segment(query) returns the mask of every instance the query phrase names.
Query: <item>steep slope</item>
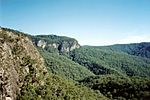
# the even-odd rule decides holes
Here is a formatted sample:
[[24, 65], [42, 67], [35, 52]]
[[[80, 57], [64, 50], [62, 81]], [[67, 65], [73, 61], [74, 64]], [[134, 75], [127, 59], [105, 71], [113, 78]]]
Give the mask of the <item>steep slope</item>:
[[49, 70], [53, 73], [57, 75], [59, 75], [63, 77], [68, 79], [79, 80], [89, 76], [93, 76], [94, 74], [86, 68], [85, 67], [80, 65], [77, 63], [76, 63], [64, 56], [62, 55], [67, 55], [72, 51], [79, 48], [81, 46], [78, 43], [78, 41], [72, 38], [62, 36], [50, 35], [38, 35], [36, 36], [31, 36], [32, 40], [37, 48], [38, 49], [45, 60], [46, 65]]
[[84, 100], [96, 100], [100, 99], [104, 100], [108, 99], [101, 94], [102, 93], [97, 93], [83, 86], [78, 85], [72, 82], [59, 77], [59, 76], [54, 75], [49, 73], [44, 65], [44, 61], [37, 50], [32, 43], [32, 41], [24, 34], [20, 32], [13, 30], [4, 28], [0, 28], [0, 80], [0, 99], [3, 100], [55, 100]]
[[[45, 84], [39, 80], [36, 79], [46, 73], [47, 73], [47, 71], [44, 65], [44, 61], [42, 57], [40, 56], [38, 52], [34, 47], [31, 41], [23, 34], [16, 32], [3, 28], [1, 28], [0, 31], [0, 66], [1, 88], [1, 92], [0, 97], [4, 99], [3, 100], [10, 98], [13, 100], [17, 99], [16, 98], [17, 93], [19, 93], [22, 88], [29, 83], [31, 83], [36, 86], [43, 84]], [[30, 79], [27, 78], [29, 77]], [[43, 79], [44, 81], [44, 78]], [[32, 82], [29, 82], [30, 81]]]
[[146, 58], [139, 57], [127, 54], [128, 53], [120, 52], [108, 49], [101, 47], [96, 47], [84, 46], [74, 51], [70, 55], [73, 61], [77, 62], [82, 65], [86, 67], [90, 70], [97, 75], [99, 75], [104, 74], [102, 75], [108, 74], [112, 74], [132, 76], [138, 76], [150, 78], [150, 59]]
[[50, 52], [55, 52], [53, 51], [57, 52], [62, 53], [67, 53], [75, 49], [80, 47], [80, 44], [79, 46], [78, 41], [72, 38], [67, 37], [63, 36], [49, 35], [38, 35], [36, 36], [32, 36], [32, 39], [35, 44], [37, 47], [41, 47], [41, 48], [45, 49]]
[[80, 80], [86, 77], [90, 76], [94, 76], [94, 74], [89, 70], [83, 66], [79, 65], [79, 64], [74, 62], [66, 57], [62, 55], [58, 55], [57, 53], [51, 53], [43, 49], [39, 48], [38, 49], [39, 51], [45, 60], [45, 63], [49, 70], [51, 72], [55, 74], [65, 78], [67, 79]]

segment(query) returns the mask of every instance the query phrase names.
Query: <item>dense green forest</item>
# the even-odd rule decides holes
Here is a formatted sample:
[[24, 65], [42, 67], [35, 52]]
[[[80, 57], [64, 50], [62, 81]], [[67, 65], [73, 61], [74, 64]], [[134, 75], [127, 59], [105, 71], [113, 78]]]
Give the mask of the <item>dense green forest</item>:
[[71, 41], [76, 39], [64, 36], [50, 35], [35, 35], [37, 36], [32, 36], [33, 41], [44, 40], [48, 43], [62, 43], [64, 41]]
[[[44, 80], [43, 79], [46, 77], [43, 75], [39, 77], [45, 82], [45, 84], [43, 85], [37, 86], [32, 82], [33, 80], [30, 76], [26, 78], [26, 81], [29, 81], [28, 84], [24, 85], [21, 90], [17, 97], [17, 100], [98, 100], [103, 99], [101, 100], [106, 100], [108, 99], [99, 92], [96, 92], [82, 85], [80, 85], [76, 84], [71, 81], [67, 80], [64, 79], [59, 76], [58, 76], [51, 74]], [[40, 80], [39, 78], [38, 80]]]
[[70, 54], [70, 58], [74, 61], [86, 67], [94, 73], [94, 74], [99, 75], [112, 74], [121, 75], [134, 76], [138, 76], [150, 78], [150, 59], [148, 58], [141, 57], [132, 55], [119, 51], [112, 50], [108, 49], [105, 48], [107, 47], [97, 47], [83, 46], [80, 48], [75, 50]]
[[79, 64], [74, 62], [66, 57], [62, 55], [60, 55], [56, 53], [51, 53], [43, 49], [39, 48], [38, 49], [39, 51], [45, 60], [45, 63], [51, 73], [52, 72], [54, 74], [55, 74], [67, 79], [78, 80], [80, 80], [84, 78], [89, 76], [93, 76], [94, 75], [91, 71], [84, 67], [80, 65]]
[[[57, 50], [53, 48], [45, 49], [38, 48], [38, 49], [42, 55], [45, 60], [46, 65], [50, 71], [51, 72], [64, 78], [74, 80], [80, 83], [80, 85], [85, 86], [94, 90], [94, 91], [102, 93], [102, 94], [111, 99], [117, 99], [121, 100], [128, 99], [138, 99], [145, 99], [150, 98], [150, 69], [149, 48], [149, 43], [141, 43], [139, 44], [124, 44], [120, 45], [104, 46], [82, 46], [70, 52], [66, 53], [61, 53]], [[62, 37], [60, 41], [65, 41], [66, 39]], [[48, 39], [47, 35], [46, 38]], [[141, 47], [142, 49], [138, 48]], [[44, 37], [40, 38], [41, 39]], [[142, 47], [140, 46], [143, 45]]]
[[126, 77], [111, 75], [102, 75], [98, 76], [94, 76], [86, 78], [85, 79], [80, 81], [83, 86], [84, 83], [84, 85], [89, 87], [95, 90], [97, 90], [104, 94], [106, 96], [111, 99], [128, 100], [128, 99], [135, 100], [148, 100], [149, 97], [150, 99], [150, 80], [146, 79], [147, 78], [135, 77], [136, 76], [132, 77]]

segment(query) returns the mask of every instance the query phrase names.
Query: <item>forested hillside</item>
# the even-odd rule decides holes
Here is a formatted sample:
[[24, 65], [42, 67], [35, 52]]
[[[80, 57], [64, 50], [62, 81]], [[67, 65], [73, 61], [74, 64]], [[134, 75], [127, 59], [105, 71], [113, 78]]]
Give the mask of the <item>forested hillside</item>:
[[[104, 48], [108, 50], [109, 48], [111, 50], [120, 52], [121, 51], [127, 53], [131, 55], [139, 56], [143, 57], [150, 58], [150, 42], [143, 42], [141, 43], [124, 44], [119, 44], [108, 46], [103, 47], [104, 50]], [[97, 47], [100, 48], [102, 47]]]
[[80, 81], [80, 83], [85, 85], [86, 86], [99, 91], [109, 98], [111, 99], [124, 100], [149, 100], [150, 96], [150, 80], [146, 79], [147, 78], [135, 77], [136, 76], [132, 77], [125, 77], [113, 75], [99, 75], [101, 76], [96, 76], [85, 78], [85, 79]]
[[94, 76], [94, 74], [89, 70], [83, 66], [79, 65], [79, 64], [74, 62], [66, 57], [62, 55], [60, 55], [56, 53], [51, 53], [43, 49], [39, 48], [38, 49], [39, 51], [45, 60], [45, 63], [51, 73], [52, 72], [54, 74], [55, 74], [67, 79], [78, 80], [80, 80], [86, 77], [90, 76]]
[[[101, 46], [80, 46], [80, 48], [76, 48], [73, 50], [66, 53], [67, 52], [60, 52], [58, 48], [52, 47], [48, 49], [46, 48], [38, 47], [38, 49], [43, 56], [46, 65], [53, 74], [59, 75], [68, 79], [72, 79], [77, 81], [82, 85], [84, 85], [98, 92], [98, 91], [107, 97], [111, 99], [117, 99], [121, 100], [128, 99], [145, 99], [150, 98], [150, 62], [148, 50], [149, 43], [142, 43], [138, 44], [127, 44], [123, 45]], [[60, 40], [62, 41], [66, 41], [67, 40], [62, 37]], [[55, 40], [56, 43], [60, 42], [59, 40]], [[43, 38], [39, 37], [38, 37], [40, 41]], [[142, 44], [142, 49], [139, 48]], [[49, 38], [51, 42], [53, 39]], [[74, 41], [71, 38], [70, 39], [70, 41]], [[46, 35], [45, 37], [48, 39]]]
[[86, 67], [90, 70], [95, 74], [98, 75], [115, 74], [117, 75], [138, 76], [150, 78], [150, 59], [148, 58], [141, 57], [132, 55], [119, 51], [111, 50], [112, 49], [107, 49], [107, 47], [98, 47], [86, 46], [82, 46], [82, 47], [73, 51], [70, 55], [72, 60]]
[[[142, 44], [136, 44], [136, 46], [131, 44], [132, 45], [128, 44], [127, 46], [135, 50], [135, 54], [129, 54], [132, 52], [127, 52], [127, 50], [126, 45], [122, 45], [102, 46], [96, 46], [98, 47], [90, 46], [83, 46], [80, 48], [75, 50], [70, 53], [70, 58], [74, 61], [87, 68], [95, 74], [98, 76], [94, 76], [88, 77], [83, 80], [79, 81], [82, 84], [92, 89], [97, 90], [104, 94], [106, 96], [111, 99], [124, 100], [129, 100], [127, 99], [134, 100], [149, 100], [150, 98], [150, 59], [148, 58], [149, 54], [147, 52], [146, 56], [140, 55], [141, 54], [146, 51], [148, 52], [147, 49], [141, 50], [142, 51], [137, 50], [136, 52], [136, 47], [140, 46]], [[147, 44], [142, 47], [144, 48], [148, 48], [146, 47], [150, 44], [148, 43], [144, 43]]]

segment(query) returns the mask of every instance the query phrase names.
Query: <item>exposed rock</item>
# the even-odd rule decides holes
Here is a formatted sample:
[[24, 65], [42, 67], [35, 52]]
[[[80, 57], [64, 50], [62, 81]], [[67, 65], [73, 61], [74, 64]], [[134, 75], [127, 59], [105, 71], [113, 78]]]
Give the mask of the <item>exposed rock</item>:
[[[36, 78], [40, 76], [43, 72], [47, 73], [47, 70], [45, 66], [44, 67], [44, 62], [43, 58], [39, 55], [39, 53], [36, 49], [32, 43], [32, 41], [22, 34], [19, 34], [12, 32], [9, 30], [2, 28], [0, 28], [0, 100], [16, 100], [16, 97], [19, 92], [22, 88], [22, 86], [28, 83], [28, 82], [25, 81], [25, 77], [28, 75], [32, 74]], [[39, 82], [33, 82], [34, 85], [38, 85], [41, 83]], [[43, 44], [40, 45], [43, 47]]]
[[45, 48], [46, 44], [47, 43], [43, 40], [39, 40], [37, 44], [38, 47]]
[[48, 44], [48, 47], [56, 48], [57, 49], [59, 45], [60, 44], [54, 43], [52, 44]]
[[59, 46], [58, 50], [61, 52], [69, 52], [70, 50], [70, 44], [68, 42], [64, 41], [65, 42], [62, 42]]
[[35, 45], [38, 47], [44, 48], [42, 49], [49, 48], [54, 48], [58, 50], [60, 51], [58, 52], [69, 52], [75, 49], [80, 47], [80, 46], [76, 40], [64, 41], [57, 43], [58, 42], [54, 43], [49, 43], [45, 40], [38, 40], [36, 43], [35, 41], [33, 42], [37, 44]]
[[70, 51], [72, 51], [77, 48], [80, 48], [80, 46], [77, 41], [75, 41], [71, 43]]
[[77, 41], [68, 41], [70, 42], [66, 41], [63, 41], [59, 46], [58, 50], [61, 52], [69, 52], [75, 49], [80, 47], [80, 46]]
[[6, 100], [12, 100], [12, 98], [10, 97], [6, 97]]

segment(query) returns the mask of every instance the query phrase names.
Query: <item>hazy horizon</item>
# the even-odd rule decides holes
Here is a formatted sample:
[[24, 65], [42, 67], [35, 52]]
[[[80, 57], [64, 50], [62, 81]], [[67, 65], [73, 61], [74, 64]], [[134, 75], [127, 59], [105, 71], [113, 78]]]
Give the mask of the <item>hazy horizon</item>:
[[1, 0], [0, 3], [1, 7], [0, 8], [0, 26], [4, 27], [11, 28], [33, 35], [46, 34], [46, 35], [51, 34], [70, 37], [77, 39], [81, 45], [88, 45], [99, 46], [117, 44], [135, 43], [146, 42], [150, 42], [150, 5], [150, 0]]

